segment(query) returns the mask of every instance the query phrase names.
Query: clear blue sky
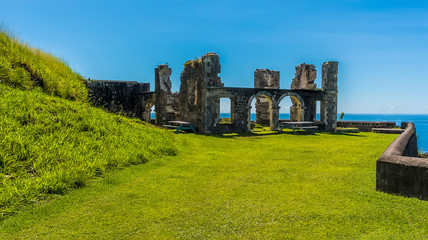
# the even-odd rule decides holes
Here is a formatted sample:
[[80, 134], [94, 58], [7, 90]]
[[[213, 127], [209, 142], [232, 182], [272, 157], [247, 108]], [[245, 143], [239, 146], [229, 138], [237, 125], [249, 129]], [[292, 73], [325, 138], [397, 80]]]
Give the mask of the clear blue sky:
[[150, 83], [154, 88], [154, 68], [159, 64], [168, 63], [172, 69], [173, 90], [179, 90], [179, 78], [185, 61], [213, 51], [219, 54], [222, 67], [221, 79], [227, 87], [253, 87], [253, 71], [258, 68], [267, 68], [281, 71], [281, 88], [289, 88], [296, 66], [302, 62], [315, 64], [319, 76], [316, 82], [320, 87], [321, 63], [331, 60], [339, 61], [339, 112], [354, 113], [428, 113], [428, 1], [362, 0], [323, 1], [319, 0], [287, 1], [274, 0], [256, 1], [213, 0], [109, 1], [74, 0], [70, 1], [22, 0], [0, 0], [0, 21], [19, 38], [34, 47], [40, 48], [66, 60], [72, 68], [84, 76], [93, 79], [130, 80]]

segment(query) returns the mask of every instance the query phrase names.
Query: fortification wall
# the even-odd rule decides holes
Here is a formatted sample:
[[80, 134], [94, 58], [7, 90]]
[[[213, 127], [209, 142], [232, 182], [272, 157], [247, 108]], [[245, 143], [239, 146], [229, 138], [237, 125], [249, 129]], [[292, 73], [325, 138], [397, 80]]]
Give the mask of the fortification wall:
[[119, 112], [126, 115], [135, 117], [142, 118], [144, 113], [144, 108], [143, 104], [144, 100], [142, 97], [141, 93], [149, 92], [150, 88], [150, 83], [140, 83], [133, 81], [119, 81], [97, 80], [90, 80], [88, 86], [90, 91], [90, 95], [92, 103], [96, 106], [101, 107], [111, 112]]
[[397, 127], [395, 122], [391, 122], [371, 121], [337, 121], [337, 127], [350, 128], [357, 128], [362, 132], [371, 132], [373, 127], [374, 128], [393, 128]]
[[377, 161], [376, 168], [376, 190], [411, 197], [415, 197], [421, 199], [428, 200], [428, 159], [422, 158], [418, 158], [416, 129], [413, 123], [409, 123], [405, 132], [398, 136], [390, 146], [386, 150]]

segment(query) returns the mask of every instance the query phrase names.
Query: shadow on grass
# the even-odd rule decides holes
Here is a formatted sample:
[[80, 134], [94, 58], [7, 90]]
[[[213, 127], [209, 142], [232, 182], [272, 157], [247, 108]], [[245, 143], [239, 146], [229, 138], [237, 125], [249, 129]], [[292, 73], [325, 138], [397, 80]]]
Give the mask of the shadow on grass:
[[219, 134], [215, 134], [209, 135], [215, 137], [222, 138], [226, 138], [247, 137], [260, 137], [276, 135], [284, 135], [303, 136], [308, 135], [315, 136], [319, 136], [316, 134], [320, 132], [311, 133], [313, 132], [301, 131], [297, 131], [295, 135], [293, 131], [277, 131], [253, 130], [253, 131], [245, 133], [237, 133]]
[[333, 135], [342, 135], [346, 136], [361, 137], [366, 137], [368, 136], [362, 135], [360, 135], [355, 133], [339, 132], [325, 132], [326, 134]]
[[[177, 133], [184, 134], [189, 134], [204, 135], [216, 137], [221, 138], [225, 138], [248, 137], [260, 137], [276, 135], [286, 135], [305, 136], [309, 135], [314, 136], [318, 136], [317, 134], [323, 133], [324, 134], [335, 135], [339, 135], [355, 137], [367, 137], [367, 136], [354, 133], [344, 132], [331, 132], [315, 131], [315, 133], [309, 132], [311, 131], [298, 130], [297, 129], [296, 134], [292, 131], [274, 131], [263, 129], [258, 129], [245, 133], [238, 133], [216, 134], [210, 134], [194, 133], [190, 130], [181, 130]], [[175, 133], [175, 130], [167, 130], [174, 133]]]

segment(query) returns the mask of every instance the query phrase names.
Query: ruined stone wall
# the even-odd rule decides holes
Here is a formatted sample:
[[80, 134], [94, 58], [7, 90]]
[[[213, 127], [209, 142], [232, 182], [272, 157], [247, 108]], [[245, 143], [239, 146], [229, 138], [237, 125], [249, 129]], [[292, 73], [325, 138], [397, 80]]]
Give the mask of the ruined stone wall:
[[90, 80], [88, 83], [90, 94], [91, 101], [94, 106], [101, 107], [111, 112], [121, 113], [128, 116], [134, 116], [138, 118], [143, 118], [144, 110], [144, 101], [141, 94], [150, 91], [150, 83], [140, 83], [132, 81], [118, 81], [96, 80]]
[[279, 89], [280, 87], [280, 73], [281, 72], [267, 69], [257, 69], [254, 73], [254, 88], [269, 89]]
[[350, 128], [357, 128], [362, 132], [371, 132], [373, 127], [374, 128], [392, 128], [396, 127], [396, 123], [394, 122], [387, 122], [369, 121], [337, 121], [337, 127]]
[[202, 110], [200, 106], [201, 98], [200, 94], [202, 81], [203, 81], [204, 77], [202, 61], [199, 58], [198, 60], [188, 61], [184, 64], [184, 69], [181, 74], [180, 97], [179, 101], [180, 103], [180, 120], [187, 121], [197, 125], [202, 122], [202, 118], [200, 116]]
[[[296, 90], [316, 90], [316, 84], [314, 84], [317, 75], [315, 65], [303, 63], [295, 67], [296, 72], [291, 84], [291, 89]], [[290, 121], [300, 121], [305, 118], [304, 113], [305, 112], [298, 100], [295, 98], [291, 98], [292, 104], [293, 104], [290, 108]], [[313, 108], [314, 102], [307, 102], [306, 105], [311, 107], [307, 110], [316, 111], [315, 106]], [[315, 115], [317, 112], [312, 113], [311, 111], [310, 115]]]
[[428, 160], [424, 158], [418, 158], [416, 129], [413, 123], [409, 123], [405, 132], [398, 136], [377, 161], [376, 168], [376, 189], [379, 191], [422, 199], [428, 200]]
[[170, 78], [172, 71], [167, 65], [158, 65], [158, 68], [155, 69], [155, 93], [156, 98], [155, 102], [156, 116], [156, 125], [164, 125], [168, 123], [168, 121], [177, 120], [179, 117], [179, 95], [171, 92], [171, 88], [172, 86]]
[[314, 84], [317, 75], [316, 73], [315, 66], [312, 64], [307, 64], [303, 63], [295, 67], [296, 73], [295, 71], [295, 76], [292, 81], [291, 88], [292, 89], [313, 90], [317, 89], [316, 88], [316, 84]]
[[[254, 73], [254, 88], [265, 89], [280, 89], [280, 72], [267, 69], [257, 69]], [[256, 123], [265, 126], [270, 126], [270, 122], [272, 111], [272, 101], [263, 96], [258, 96], [255, 103], [256, 113]]]
[[184, 69], [181, 75], [180, 96], [179, 95], [180, 109], [180, 120], [188, 121], [195, 125], [202, 132], [206, 132], [207, 127], [215, 123], [215, 119], [219, 116], [219, 105], [218, 100], [209, 102], [208, 104], [206, 91], [210, 88], [214, 88], [223, 87], [223, 83], [218, 75], [221, 71], [221, 67], [218, 55], [213, 53], [208, 53], [199, 59], [188, 61], [184, 64]]

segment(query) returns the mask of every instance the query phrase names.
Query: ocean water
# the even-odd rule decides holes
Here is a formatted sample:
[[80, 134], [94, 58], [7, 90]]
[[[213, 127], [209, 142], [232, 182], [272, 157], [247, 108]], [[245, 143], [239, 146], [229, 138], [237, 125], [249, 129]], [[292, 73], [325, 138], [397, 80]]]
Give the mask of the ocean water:
[[[418, 138], [418, 147], [421, 152], [428, 152], [428, 115], [410, 114], [346, 114], [346, 112], [342, 120], [347, 121], [379, 121], [396, 122], [397, 126], [401, 126], [401, 122], [413, 122], [416, 127], [416, 131]], [[289, 114], [284, 113], [280, 113], [280, 119], [289, 119]], [[222, 113], [220, 118], [226, 118], [231, 116], [227, 113]], [[251, 120], [255, 120], [256, 116], [254, 112], [251, 115]], [[319, 119], [319, 114], [317, 114], [317, 119]], [[339, 114], [338, 119], [339, 121]]]

